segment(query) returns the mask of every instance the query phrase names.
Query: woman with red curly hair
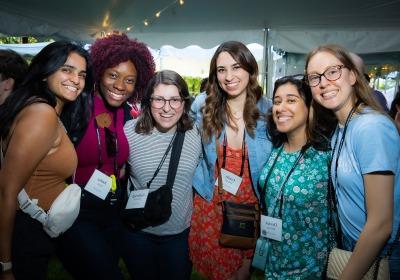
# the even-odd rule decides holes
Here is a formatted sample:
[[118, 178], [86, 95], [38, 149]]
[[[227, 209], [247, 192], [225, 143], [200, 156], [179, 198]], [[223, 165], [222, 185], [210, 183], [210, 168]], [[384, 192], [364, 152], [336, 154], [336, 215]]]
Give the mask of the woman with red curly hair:
[[125, 35], [114, 35], [96, 40], [90, 49], [93, 65], [95, 83], [91, 118], [85, 133], [81, 139], [73, 139], [75, 144], [78, 157], [78, 165], [74, 179], [83, 189], [80, 214], [76, 222], [64, 235], [60, 241], [59, 255], [66, 268], [72, 275], [74, 279], [124, 279], [118, 266], [120, 237], [122, 225], [119, 215], [119, 206], [123, 190], [121, 182], [124, 174], [124, 164], [128, 157], [128, 143], [123, 129], [124, 123], [135, 114], [135, 103], [141, 99], [148, 82], [154, 74], [155, 65], [150, 52], [145, 44], [136, 40], [131, 40]]

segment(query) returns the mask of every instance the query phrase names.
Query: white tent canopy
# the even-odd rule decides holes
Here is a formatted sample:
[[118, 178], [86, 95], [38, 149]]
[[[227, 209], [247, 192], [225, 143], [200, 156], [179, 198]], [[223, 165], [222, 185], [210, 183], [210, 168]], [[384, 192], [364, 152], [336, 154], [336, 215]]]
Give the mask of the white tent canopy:
[[[271, 45], [286, 52], [305, 53], [319, 44], [334, 43], [341, 44], [354, 52], [366, 54], [373, 53], [400, 52], [400, 0], [332, 0], [328, 1], [314, 0], [305, 1], [289, 0], [274, 1], [270, 0], [184, 0], [184, 5], [178, 4], [183, 0], [88, 0], [82, 1], [72, 0], [66, 1], [42, 0], [0, 0], [0, 33], [19, 36], [51, 37], [55, 39], [64, 38], [90, 43], [97, 37], [114, 31], [125, 32], [132, 38], [136, 38], [148, 44], [151, 48], [158, 49], [165, 44], [180, 48], [195, 45], [205, 48], [212, 48], [227, 40], [239, 40], [246, 44], [257, 43], [269, 47], [264, 49], [269, 51]], [[268, 61], [269, 85], [271, 85], [274, 62], [269, 54]], [[263, 66], [262, 73], [266, 72]]]
[[[332, 40], [339, 43], [349, 39], [341, 35], [342, 31], [351, 35], [359, 30], [363, 32], [371, 30], [373, 36], [369, 36], [362, 42], [367, 42], [364, 51], [372, 52], [388, 40], [397, 40], [391, 48], [400, 51], [400, 43], [398, 39], [400, 28], [400, 0], [338, 0], [329, 2], [318, 0], [303, 1], [289, 0], [274, 1], [262, 0], [221, 0], [217, 1], [205, 0], [185, 0], [183, 5], [179, 5], [179, 0], [90, 0], [80, 1], [74, 0], [66, 1], [42, 0], [0, 0], [0, 32], [4, 34], [42, 36], [57, 38], [67, 38], [91, 43], [99, 33], [115, 30], [127, 32], [130, 37], [136, 37], [154, 48], [159, 48], [163, 45], [171, 45], [181, 48], [190, 45], [198, 45], [204, 48], [212, 48], [224, 41], [233, 39], [248, 43], [265, 44], [263, 29], [268, 28], [279, 33], [293, 30], [286, 35], [274, 36], [281, 42], [291, 40], [307, 49], [315, 40], [313, 36], [318, 36], [320, 41]], [[378, 44], [375, 35], [385, 32]], [[159, 17], [154, 16], [157, 12], [161, 12]], [[145, 20], [149, 26], [143, 25]], [[309, 33], [308, 30], [318, 30]], [[291, 38], [297, 32], [298, 36]]]

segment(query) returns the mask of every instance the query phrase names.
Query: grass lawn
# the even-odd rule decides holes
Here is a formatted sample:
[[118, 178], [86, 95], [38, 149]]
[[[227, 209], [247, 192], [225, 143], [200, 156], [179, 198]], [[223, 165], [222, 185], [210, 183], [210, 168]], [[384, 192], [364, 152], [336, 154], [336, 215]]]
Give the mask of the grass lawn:
[[[73, 280], [73, 279], [63, 267], [59, 260], [55, 257], [50, 260], [48, 272], [47, 279], [52, 280]], [[255, 270], [252, 275], [251, 280], [259, 280], [263, 279], [263, 274], [261, 271]], [[205, 278], [200, 275], [195, 271], [192, 272], [191, 280], [206, 280], [206, 278]], [[130, 279], [129, 275], [127, 271], [123, 262], [121, 260], [120, 265], [121, 269], [124, 275], [126, 280]]]

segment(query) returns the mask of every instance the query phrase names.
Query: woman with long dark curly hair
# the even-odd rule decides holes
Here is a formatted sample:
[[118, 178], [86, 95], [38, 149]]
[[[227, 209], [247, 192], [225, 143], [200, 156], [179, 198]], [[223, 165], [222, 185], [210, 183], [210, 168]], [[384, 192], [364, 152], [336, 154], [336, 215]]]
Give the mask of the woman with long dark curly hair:
[[[258, 204], [256, 186], [259, 174], [269, 156], [271, 149], [271, 143], [267, 138], [265, 114], [271, 105], [262, 95], [262, 91], [257, 81], [258, 73], [258, 67], [254, 57], [245, 45], [234, 40], [220, 44], [211, 61], [207, 95], [201, 114], [193, 112], [195, 116], [199, 116], [196, 121], [201, 128], [203, 138], [204, 152], [203, 158], [195, 173], [193, 184], [197, 192], [195, 197], [192, 224], [189, 240], [192, 261], [196, 270], [209, 279], [248, 279], [250, 275], [249, 268], [254, 249], [244, 250], [220, 246], [218, 239], [222, 223], [222, 213], [221, 200], [228, 200], [237, 203]], [[215, 182], [221, 170], [226, 174], [237, 175], [239, 184], [227, 191], [225, 187], [221, 195], [215, 187]], [[218, 151], [216, 151], [216, 141], [218, 141]]]
[[[315, 110], [312, 110], [312, 97], [310, 89], [303, 80], [303, 75], [281, 77], [275, 83], [273, 94], [273, 106], [268, 118], [269, 133], [273, 146], [270, 158], [260, 174], [259, 184], [263, 208], [261, 231], [269, 244], [268, 258], [265, 265], [265, 279], [322, 279], [326, 265], [329, 250], [328, 205], [327, 197], [328, 193], [329, 167], [331, 154], [329, 150], [329, 134], [325, 134], [321, 127], [324, 123], [314, 123], [317, 119], [313, 117]], [[282, 226], [276, 227], [281, 233], [273, 236], [264, 225], [270, 221], [276, 222], [280, 221]]]
[[124, 123], [131, 118], [130, 111], [136, 107], [135, 103], [141, 99], [147, 84], [154, 73], [155, 65], [150, 52], [145, 44], [136, 40], [131, 40], [125, 35], [113, 35], [95, 41], [90, 50], [93, 63], [95, 82], [95, 89], [93, 93], [93, 106], [89, 124], [83, 137], [74, 139], [78, 156], [78, 166], [75, 176], [75, 182], [83, 188], [80, 213], [76, 222], [65, 234], [60, 243], [60, 257], [67, 269], [75, 279], [123, 279], [118, 263], [122, 224], [119, 215], [119, 206], [123, 189], [124, 164], [128, 157], [128, 142], [123, 130]]
[[55, 240], [46, 234], [41, 223], [19, 209], [17, 202], [17, 196], [23, 188], [32, 200], [36, 200], [39, 207], [48, 212], [53, 202], [66, 187], [65, 181], [68, 177], [72, 176], [77, 165], [77, 156], [73, 146], [59, 118], [64, 112], [66, 118], [75, 118], [77, 113], [82, 116], [82, 121], [79, 126], [75, 126], [75, 134], [82, 133], [81, 128], [86, 125], [84, 108], [81, 104], [87, 104], [92, 86], [91, 64], [89, 54], [79, 45], [66, 41], [58, 41], [48, 45], [39, 52], [33, 59], [21, 84], [6, 100], [0, 107], [0, 136], [1, 158], [0, 182], [0, 279], [46, 279], [48, 261], [55, 251]]

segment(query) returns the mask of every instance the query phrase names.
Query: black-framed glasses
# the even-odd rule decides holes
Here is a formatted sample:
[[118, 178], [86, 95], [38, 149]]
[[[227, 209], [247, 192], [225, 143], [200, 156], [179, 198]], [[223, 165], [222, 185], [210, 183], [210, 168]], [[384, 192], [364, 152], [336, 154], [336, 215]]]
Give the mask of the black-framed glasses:
[[178, 97], [173, 97], [169, 99], [166, 99], [162, 97], [159, 97], [155, 96], [157, 97], [152, 97], [150, 98], [151, 102], [151, 106], [156, 109], [160, 109], [164, 107], [166, 104], [166, 102], [168, 102], [170, 107], [174, 109], [179, 109], [182, 104], [184, 100], [182, 98]]
[[338, 80], [341, 76], [342, 72], [342, 68], [346, 68], [346, 66], [342, 65], [335, 65], [337, 66], [332, 66], [328, 68], [321, 74], [311, 74], [306, 76], [306, 81], [309, 86], [312, 87], [318, 86], [320, 84], [322, 76], [323, 76], [329, 81], [334, 81]]

